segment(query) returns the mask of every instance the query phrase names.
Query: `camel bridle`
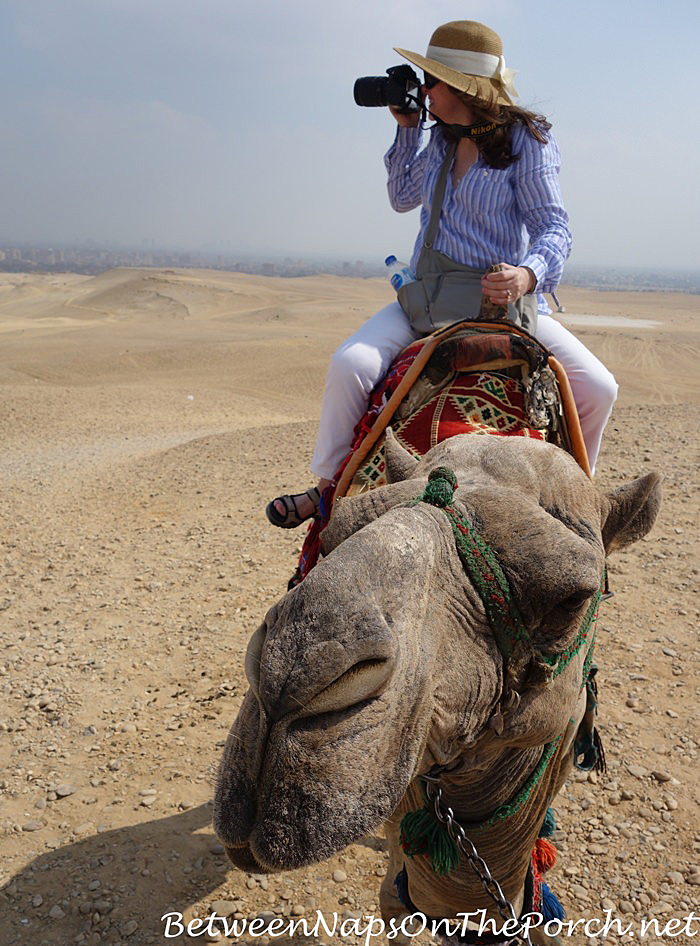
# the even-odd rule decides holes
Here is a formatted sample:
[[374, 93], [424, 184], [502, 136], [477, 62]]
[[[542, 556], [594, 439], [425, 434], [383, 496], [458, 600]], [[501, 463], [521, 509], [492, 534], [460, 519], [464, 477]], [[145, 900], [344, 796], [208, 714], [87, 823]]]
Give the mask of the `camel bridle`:
[[[539, 684], [549, 685], [569, 664], [584, 646], [588, 647], [582, 670], [581, 689], [586, 685], [593, 656], [597, 612], [601, 599], [608, 596], [605, 572], [599, 588], [591, 597], [574, 640], [562, 651], [555, 653], [545, 652], [536, 648], [515, 601], [510, 584], [494, 551], [482, 538], [469, 520], [451, 504], [458, 485], [454, 471], [446, 467], [439, 467], [430, 472], [424, 492], [409, 504], [427, 503], [442, 510], [449, 520], [461, 562], [481, 600], [504, 665], [504, 690], [491, 722], [492, 728], [503, 728], [503, 710], [507, 712], [520, 702], [516, 685], [521, 685], [525, 676]], [[423, 783], [427, 809], [447, 834], [451, 842], [464, 856], [503, 919], [519, 928], [511, 941], [530, 943], [527, 929], [522, 927], [513, 906], [450, 808], [442, 803], [440, 781], [441, 768], [420, 777]], [[469, 825], [473, 829], [505, 820], [527, 800], [561, 746], [564, 733], [544, 747], [540, 761], [513, 803], [499, 807], [482, 825]]]
[[584, 669], [582, 686], [585, 681], [592, 656], [595, 633], [595, 621], [605, 582], [605, 574], [599, 588], [592, 596], [575, 638], [568, 647], [557, 653], [546, 652], [535, 648], [529, 631], [519, 611], [509, 582], [494, 551], [483, 539], [467, 518], [451, 505], [454, 493], [458, 486], [456, 474], [448, 467], [438, 467], [429, 474], [427, 486], [419, 497], [411, 501], [411, 506], [424, 502], [442, 510], [450, 522], [460, 560], [482, 602], [497, 645], [504, 662], [506, 692], [510, 691], [522, 675], [523, 662], [528, 668], [529, 674], [537, 677], [539, 683], [549, 684], [559, 675], [586, 644], [590, 644]]

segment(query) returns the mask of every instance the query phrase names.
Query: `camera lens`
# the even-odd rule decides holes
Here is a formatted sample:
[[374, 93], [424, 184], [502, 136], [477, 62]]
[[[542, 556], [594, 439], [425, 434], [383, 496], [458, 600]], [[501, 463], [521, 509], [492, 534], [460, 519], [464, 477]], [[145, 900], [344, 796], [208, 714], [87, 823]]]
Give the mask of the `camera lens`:
[[354, 86], [354, 100], [357, 105], [367, 107], [382, 107], [388, 104], [387, 92], [389, 83], [389, 79], [384, 76], [369, 76], [356, 79]]

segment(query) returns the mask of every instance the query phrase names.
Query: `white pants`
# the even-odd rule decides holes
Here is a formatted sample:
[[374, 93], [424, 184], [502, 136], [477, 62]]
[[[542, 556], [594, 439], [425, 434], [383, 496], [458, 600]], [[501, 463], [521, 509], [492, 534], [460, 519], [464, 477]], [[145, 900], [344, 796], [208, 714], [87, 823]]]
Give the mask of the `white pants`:
[[[344, 342], [331, 357], [323, 399], [316, 447], [312, 460], [311, 471], [320, 478], [331, 479], [349, 451], [355, 426], [366, 410], [369, 395], [399, 352], [417, 337], [398, 302], [393, 302], [377, 313]], [[551, 316], [539, 315], [536, 337], [560, 362], [567, 373], [580, 419], [583, 436], [592, 472], [595, 467], [603, 433], [617, 395], [618, 386], [612, 374], [571, 332]]]

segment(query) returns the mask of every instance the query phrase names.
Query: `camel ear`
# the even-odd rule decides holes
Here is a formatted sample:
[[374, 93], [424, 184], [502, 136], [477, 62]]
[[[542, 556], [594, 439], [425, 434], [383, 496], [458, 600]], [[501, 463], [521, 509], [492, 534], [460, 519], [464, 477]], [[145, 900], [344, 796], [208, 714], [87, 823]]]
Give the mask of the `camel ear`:
[[395, 436], [391, 427], [387, 427], [385, 433], [384, 452], [386, 468], [387, 482], [394, 483], [409, 479], [414, 473], [419, 461], [403, 448]]
[[606, 553], [622, 548], [640, 539], [650, 531], [660, 508], [662, 493], [660, 476], [656, 473], [651, 473], [606, 494], [608, 508], [602, 531], [603, 541]]

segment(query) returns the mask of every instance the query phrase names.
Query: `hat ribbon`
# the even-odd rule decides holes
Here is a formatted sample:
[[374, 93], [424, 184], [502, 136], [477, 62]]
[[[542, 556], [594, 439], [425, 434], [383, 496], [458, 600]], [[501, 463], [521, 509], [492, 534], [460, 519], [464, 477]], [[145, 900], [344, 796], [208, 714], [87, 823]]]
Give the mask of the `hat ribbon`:
[[426, 57], [464, 74], [469, 75], [497, 79], [512, 99], [518, 95], [514, 85], [515, 71], [506, 67], [504, 56], [497, 57], [491, 54], [429, 45], [426, 53]]

